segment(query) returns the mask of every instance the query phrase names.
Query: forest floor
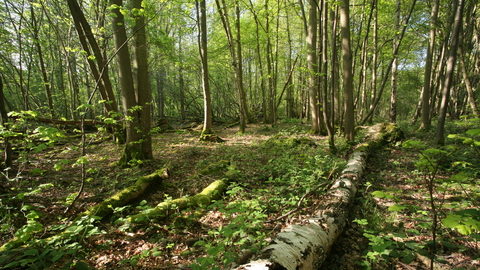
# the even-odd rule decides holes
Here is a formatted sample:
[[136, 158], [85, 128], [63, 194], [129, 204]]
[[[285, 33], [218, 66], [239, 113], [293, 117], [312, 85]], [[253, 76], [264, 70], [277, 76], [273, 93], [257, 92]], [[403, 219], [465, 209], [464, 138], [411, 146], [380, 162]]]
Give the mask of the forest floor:
[[[349, 151], [348, 145], [339, 140], [339, 152], [334, 158], [328, 155], [326, 137], [308, 135], [309, 126], [300, 124], [281, 124], [275, 128], [261, 124], [249, 126], [244, 135], [237, 135], [237, 128], [217, 128], [216, 133], [225, 143], [200, 143], [198, 129], [177, 128], [174, 132], [156, 134], [153, 139], [154, 160], [135, 164], [131, 168], [121, 169], [115, 166], [123, 150], [120, 146], [92, 135], [86, 154], [86, 161], [79, 159], [80, 147], [77, 141], [65, 140], [61, 146], [49, 147], [37, 153], [25, 152], [15, 170], [7, 171], [4, 176], [8, 180], [0, 202], [1, 227], [0, 244], [7, 242], [27, 222], [42, 224], [40, 229], [32, 229], [34, 238], [44, 238], [64, 230], [76, 215], [135, 182], [137, 178], [167, 166], [169, 176], [161, 184], [150, 187], [145, 194], [101, 221], [91, 220], [71, 243], [63, 244], [63, 249], [52, 248], [43, 253], [40, 247], [27, 250], [13, 260], [5, 259], [4, 264], [10, 263], [13, 269], [69, 269], [77, 263], [77, 269], [192, 269], [192, 263], [198, 263], [197, 269], [225, 269], [233, 263], [241, 263], [250, 257], [247, 247], [254, 253], [285, 226], [297, 222], [314, 209], [321, 194], [312, 193], [305, 201], [302, 209], [287, 217], [276, 220], [279, 216], [295, 208], [301, 196], [319, 185], [315, 181], [328, 182], [340, 172]], [[428, 259], [416, 251], [423, 248], [418, 246], [428, 242], [430, 235], [425, 220], [410, 211], [388, 211], [388, 207], [395, 204], [395, 196], [379, 198], [368, 195], [375, 190], [395, 191], [405, 204], [415, 205], [427, 215], [429, 202], [419, 190], [425, 191], [414, 163], [418, 156], [418, 151], [391, 145], [377, 151], [370, 156], [368, 169], [351, 214], [352, 218], [343, 234], [333, 247], [322, 269], [373, 269], [427, 269]], [[167, 219], [153, 221], [146, 225], [134, 225], [122, 223], [128, 216], [153, 207], [160, 202], [198, 193], [213, 181], [224, 176], [223, 172], [199, 173], [223, 160], [230, 162], [227, 169], [236, 171], [238, 181], [229, 187], [225, 199], [203, 209], [187, 209], [170, 213]], [[479, 269], [479, 243], [454, 231], [443, 229], [441, 247], [437, 247], [439, 256], [438, 269]], [[84, 192], [71, 211], [64, 212], [79, 188], [81, 176], [80, 162], [87, 162], [88, 174]], [[448, 178], [452, 172], [445, 171], [440, 177]], [[289, 139], [297, 138], [292, 145]], [[242, 212], [249, 213], [240, 219]], [[409, 231], [406, 236], [399, 231]], [[209, 258], [202, 261], [197, 258]]]

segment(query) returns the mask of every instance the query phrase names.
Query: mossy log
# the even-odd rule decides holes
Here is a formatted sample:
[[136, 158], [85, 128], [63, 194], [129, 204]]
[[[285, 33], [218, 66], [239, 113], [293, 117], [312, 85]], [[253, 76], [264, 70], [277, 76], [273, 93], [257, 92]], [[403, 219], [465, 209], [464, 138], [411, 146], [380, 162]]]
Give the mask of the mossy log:
[[[141, 177], [133, 184], [88, 210], [78, 215], [78, 216], [72, 223], [73, 225], [65, 229], [65, 231], [46, 239], [41, 240], [47, 243], [68, 237], [76, 230], [72, 230], [72, 226], [74, 226], [77, 221], [83, 218], [98, 217], [97, 219], [103, 218], [112, 213], [114, 208], [126, 205], [127, 203], [141, 195], [152, 183], [161, 183], [163, 178], [168, 176], [166, 169], [160, 169], [149, 175]], [[15, 237], [0, 247], [0, 252], [20, 247], [25, 244], [25, 241]]]
[[370, 135], [371, 140], [357, 147], [351, 156], [346, 167], [328, 191], [322, 198], [322, 202], [318, 211], [314, 213], [307, 219], [300, 222], [308, 225], [299, 225], [295, 224], [287, 227], [284, 231], [280, 232], [262, 252], [257, 260], [241, 265], [235, 269], [285, 269], [289, 270], [318, 269], [326, 258], [334, 242], [341, 234], [348, 220], [349, 210], [353, 202], [365, 168], [369, 152], [375, 148], [401, 138], [398, 134], [402, 134], [395, 124], [380, 124], [375, 127]]
[[126, 188], [107, 199], [83, 213], [83, 215], [93, 216], [104, 217], [112, 213], [114, 208], [123, 206], [132, 200], [135, 199], [145, 192], [145, 191], [152, 183], [160, 184], [164, 178], [168, 177], [167, 169], [163, 168], [149, 175], [140, 177], [134, 184]]
[[151, 209], [146, 210], [140, 213], [129, 218], [129, 222], [134, 223], [143, 223], [147, 222], [151, 219], [159, 219], [164, 218], [168, 215], [169, 211], [179, 209], [183, 209], [190, 206], [194, 207], [199, 206], [204, 206], [210, 204], [212, 200], [220, 198], [226, 186], [226, 182], [223, 180], [217, 180], [212, 183], [201, 192], [193, 196], [187, 197], [178, 198], [170, 201], [165, 201], [160, 203], [155, 207]]

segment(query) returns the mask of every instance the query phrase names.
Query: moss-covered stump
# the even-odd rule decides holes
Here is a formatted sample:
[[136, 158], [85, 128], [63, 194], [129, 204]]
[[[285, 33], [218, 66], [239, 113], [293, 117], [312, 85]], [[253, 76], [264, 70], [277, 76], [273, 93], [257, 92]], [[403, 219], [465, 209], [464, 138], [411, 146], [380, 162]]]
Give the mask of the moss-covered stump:
[[353, 202], [363, 175], [368, 155], [372, 150], [385, 144], [400, 139], [402, 133], [395, 124], [378, 124], [367, 131], [370, 140], [356, 148], [350, 158], [346, 167], [327, 192], [322, 198], [318, 210], [306, 220], [300, 221], [302, 225], [295, 224], [289, 226], [277, 235], [256, 260], [240, 266], [234, 269], [271, 269], [304, 270], [318, 269], [326, 258], [334, 242], [341, 234], [348, 220], [349, 210]]
[[[64, 231], [49, 238], [40, 240], [46, 243], [54, 242], [62, 239], [66, 239], [77, 233], [75, 229], [78, 222], [82, 222], [82, 219], [89, 219], [95, 217], [96, 220], [101, 219], [112, 213], [114, 209], [125, 205], [145, 192], [145, 191], [152, 183], [161, 183], [163, 178], [168, 176], [166, 169], [160, 169], [149, 175], [141, 177], [133, 184], [88, 210], [78, 215], [78, 217], [73, 221], [71, 226], [66, 228]], [[0, 247], [0, 252], [20, 247], [26, 243], [29, 239], [22, 239], [15, 237]]]
[[155, 207], [151, 209], [148, 209], [140, 213], [129, 218], [129, 222], [134, 223], [145, 223], [152, 219], [161, 219], [167, 217], [170, 211], [178, 209], [183, 209], [189, 207], [205, 206], [210, 204], [212, 200], [215, 200], [220, 198], [226, 186], [226, 181], [222, 180], [218, 180], [212, 183], [201, 192], [193, 196], [187, 197], [178, 198], [170, 201], [165, 201], [160, 203]]

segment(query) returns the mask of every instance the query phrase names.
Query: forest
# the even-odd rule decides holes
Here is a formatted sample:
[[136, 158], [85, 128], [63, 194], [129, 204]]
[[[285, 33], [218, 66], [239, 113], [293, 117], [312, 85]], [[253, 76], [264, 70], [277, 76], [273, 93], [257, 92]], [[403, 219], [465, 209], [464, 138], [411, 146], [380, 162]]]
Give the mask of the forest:
[[478, 0], [156, 0], [0, 0], [0, 264], [2, 269], [480, 269], [480, 121], [478, 108], [480, 72], [480, 24]]

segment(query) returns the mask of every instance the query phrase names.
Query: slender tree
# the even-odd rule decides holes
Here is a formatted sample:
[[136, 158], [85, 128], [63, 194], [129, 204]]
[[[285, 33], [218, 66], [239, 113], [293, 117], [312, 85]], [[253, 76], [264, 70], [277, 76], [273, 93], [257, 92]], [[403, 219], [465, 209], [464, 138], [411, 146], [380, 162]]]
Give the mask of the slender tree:
[[241, 40], [240, 17], [240, 9], [239, 4], [237, 0], [235, 0], [235, 38], [230, 26], [230, 22], [228, 14], [228, 10], [226, 5], [225, 0], [221, 0], [222, 2], [219, 0], [215, 0], [216, 6], [222, 22], [223, 27], [226, 33], [232, 60], [232, 64], [234, 68], [235, 80], [237, 90], [238, 94], [238, 99], [240, 107], [240, 122], [239, 133], [245, 133], [246, 123], [248, 117], [246, 98], [243, 83], [242, 53]]
[[318, 74], [317, 51], [317, 45], [318, 9], [318, 4], [317, 0], [309, 0], [308, 13], [308, 21], [306, 22], [307, 34], [306, 38], [307, 48], [307, 68], [309, 73], [308, 78], [309, 106], [311, 115], [312, 127], [310, 132], [315, 134], [319, 134], [321, 129], [320, 114], [319, 106], [318, 83]]
[[[112, 10], [113, 14], [112, 19], [112, 26], [116, 53], [118, 74], [126, 123], [126, 143], [124, 152], [119, 163], [122, 166], [126, 166], [132, 160], [143, 160], [152, 157], [151, 148], [144, 148], [142, 142], [148, 135], [142, 126], [141, 113], [146, 108], [139, 103], [139, 99], [143, 93], [135, 91], [131, 60], [128, 44], [128, 40], [126, 29], [124, 16], [122, 11], [123, 5], [122, 0], [111, 0]], [[149, 115], [144, 117], [150, 117]], [[148, 98], [143, 99], [147, 100]]]
[[108, 71], [108, 64], [104, 57], [96, 39], [91, 29], [91, 27], [77, 1], [78, 0], [67, 0], [67, 2], [79, 39], [81, 45], [85, 53], [88, 64], [98, 86], [98, 89], [102, 98], [105, 102], [104, 103], [106, 113], [112, 113], [116, 116], [119, 111], [116, 99], [113, 90]]
[[[8, 120], [7, 116], [6, 103], [4, 92], [3, 78], [2, 80], [3, 75], [0, 72], [0, 125], [4, 129], [8, 128], [7, 125]], [[6, 137], [3, 137], [4, 151], [4, 159], [5, 167], [7, 168], [12, 166], [13, 160], [12, 151], [12, 147], [10, 142], [8, 136], [4, 136]]]
[[354, 140], [355, 131], [354, 126], [355, 126], [355, 122], [353, 95], [353, 77], [352, 54], [350, 35], [349, 12], [349, 0], [343, 0], [341, 4], [340, 11], [340, 19], [342, 42], [343, 71], [344, 102], [345, 122], [344, 129], [345, 137], [348, 141], [353, 142]]
[[426, 129], [430, 128], [431, 124], [431, 116], [430, 118], [431, 110], [431, 104], [430, 100], [431, 94], [431, 80], [433, 60], [433, 56], [435, 48], [435, 44], [437, 23], [439, 6], [439, 0], [435, 0], [431, 12], [430, 19], [430, 23], [429, 40], [427, 48], [427, 53], [425, 61], [425, 66], [424, 79], [421, 99], [422, 103], [422, 121], [420, 129]]
[[[389, 120], [392, 124], [396, 122], [397, 112], [397, 93], [398, 61], [398, 54], [394, 54], [392, 66], [391, 82], [390, 105]], [[395, 50], [395, 47], [398, 41], [400, 28], [401, 0], [396, 0], [395, 23], [394, 30], [395, 28], [394, 43], [393, 50]]]
[[447, 61], [445, 77], [445, 81], [443, 87], [437, 126], [436, 139], [436, 143], [442, 145], [444, 144], [445, 136], [445, 131], [444, 129], [447, 111], [447, 108], [450, 96], [450, 92], [453, 81], [454, 70], [457, 57], [457, 53], [462, 25], [464, 4], [464, 0], [459, 0], [456, 10], [454, 18], [453, 32], [452, 32], [450, 48]]
[[331, 110], [334, 106], [334, 101], [332, 98], [330, 104], [328, 101], [329, 98], [328, 83], [328, 21], [329, 8], [328, 7], [328, 1], [322, 0], [322, 22], [321, 26], [322, 32], [322, 63], [321, 67], [322, 89], [322, 108], [323, 116], [325, 124], [327, 130], [329, 145], [329, 149], [331, 153], [335, 153], [336, 151], [334, 138], [335, 134], [334, 129], [334, 120], [331, 116]]
[[131, 0], [135, 22], [133, 28], [134, 40], [134, 44], [133, 48], [134, 52], [133, 63], [133, 67], [135, 71], [135, 80], [137, 104], [141, 109], [138, 111], [139, 123], [142, 130], [141, 148], [144, 159], [153, 159], [151, 137], [150, 132], [152, 124], [151, 123], [151, 102], [152, 98], [149, 77], [149, 71], [148, 54], [145, 12], [144, 8], [142, 6], [142, 0]]
[[209, 81], [208, 59], [207, 40], [207, 13], [205, 0], [200, 0], [200, 4], [198, 0], [196, 1], [197, 7], [197, 14], [199, 14], [199, 47], [200, 55], [202, 66], [202, 84], [204, 99], [204, 124], [202, 132], [202, 138], [206, 135], [213, 133], [212, 126], [213, 128], [212, 119], [212, 112], [211, 97]]

